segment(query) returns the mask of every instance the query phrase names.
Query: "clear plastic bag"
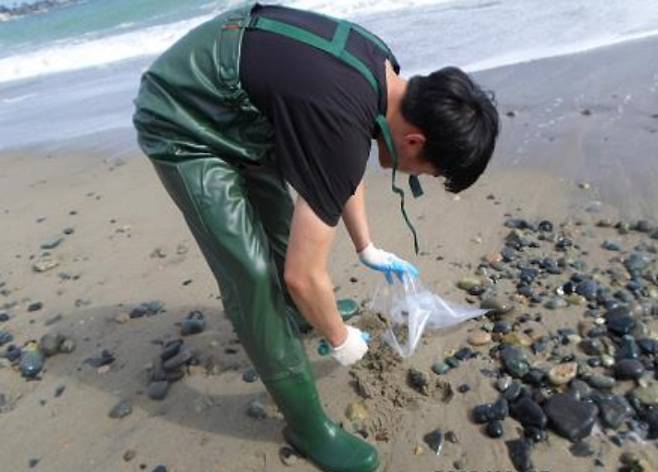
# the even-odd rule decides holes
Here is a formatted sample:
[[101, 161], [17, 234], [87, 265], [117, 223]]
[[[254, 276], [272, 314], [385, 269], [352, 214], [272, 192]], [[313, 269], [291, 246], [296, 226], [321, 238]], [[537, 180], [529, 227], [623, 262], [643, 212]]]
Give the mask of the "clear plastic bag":
[[401, 281], [397, 280], [392, 284], [382, 282], [376, 291], [371, 304], [372, 309], [388, 317], [389, 327], [383, 335], [384, 341], [403, 358], [409, 357], [413, 354], [425, 328], [434, 329], [443, 328], [456, 325], [466, 320], [486, 314], [486, 310], [455, 304], [445, 300], [425, 288], [419, 278], [404, 276]]

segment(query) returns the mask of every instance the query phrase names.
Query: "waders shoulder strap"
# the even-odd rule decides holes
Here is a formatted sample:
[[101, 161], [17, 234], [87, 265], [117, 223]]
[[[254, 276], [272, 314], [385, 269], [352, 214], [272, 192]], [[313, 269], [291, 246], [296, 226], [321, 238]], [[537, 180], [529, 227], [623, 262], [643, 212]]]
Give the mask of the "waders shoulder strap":
[[[385, 92], [368, 66], [355, 56], [346, 50], [346, 45], [352, 29], [383, 49], [394, 68], [399, 72], [399, 66], [394, 56], [382, 40], [363, 28], [346, 21], [338, 21], [332, 40], [330, 41], [309, 31], [287, 23], [263, 17], [254, 17], [250, 23], [250, 28], [266, 31], [284, 36], [324, 51], [328, 53], [354, 68], [367, 80], [381, 99]], [[380, 114], [376, 119], [376, 123], [381, 130], [387, 149], [393, 161], [392, 184], [392, 190], [401, 197], [401, 212], [406, 223], [413, 235], [415, 251], [418, 255], [419, 249], [417, 234], [407, 215], [404, 205], [404, 191], [395, 184], [398, 162], [397, 154], [394, 146], [390, 128], [384, 116]], [[422, 192], [417, 176], [410, 176], [409, 182], [414, 196], [420, 196]]]

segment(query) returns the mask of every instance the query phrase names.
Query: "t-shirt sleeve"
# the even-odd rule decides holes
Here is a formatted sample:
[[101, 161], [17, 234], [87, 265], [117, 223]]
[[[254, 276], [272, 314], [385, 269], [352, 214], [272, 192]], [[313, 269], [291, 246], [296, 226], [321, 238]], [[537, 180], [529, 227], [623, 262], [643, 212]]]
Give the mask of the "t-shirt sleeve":
[[275, 99], [272, 110], [275, 139], [275, 152], [278, 165], [284, 177], [313, 210], [320, 219], [330, 226], [334, 226], [338, 223], [347, 200], [353, 195], [363, 176], [370, 151], [371, 141], [369, 130], [365, 129], [358, 119], [344, 111], [328, 108], [325, 102], [321, 105], [308, 98]]

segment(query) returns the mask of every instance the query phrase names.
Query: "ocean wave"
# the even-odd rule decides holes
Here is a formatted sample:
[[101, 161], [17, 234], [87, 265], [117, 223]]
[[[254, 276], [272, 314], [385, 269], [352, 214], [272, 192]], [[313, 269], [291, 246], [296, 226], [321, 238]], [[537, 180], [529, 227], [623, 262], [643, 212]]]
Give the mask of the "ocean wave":
[[33, 14], [41, 14], [46, 12], [53, 8], [69, 4], [75, 3], [80, 0], [35, 0], [37, 1], [26, 2], [24, 1], [11, 6], [6, 6], [0, 5], [0, 22], [10, 20], [15, 18]]

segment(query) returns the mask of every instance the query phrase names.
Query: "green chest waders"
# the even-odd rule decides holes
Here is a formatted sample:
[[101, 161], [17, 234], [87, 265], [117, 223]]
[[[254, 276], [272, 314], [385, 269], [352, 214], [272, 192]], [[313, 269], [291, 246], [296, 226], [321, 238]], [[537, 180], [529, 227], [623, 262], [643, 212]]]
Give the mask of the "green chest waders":
[[[272, 131], [267, 121], [250, 102], [239, 81], [240, 47], [245, 28], [259, 28], [288, 36], [324, 50], [360, 70], [379, 93], [384, 93], [369, 69], [343, 49], [353, 30], [374, 41], [394, 59], [383, 43], [356, 25], [338, 21], [334, 41], [327, 41], [295, 27], [261, 18], [254, 22], [250, 6], [225, 13], [191, 31], [162, 55], [144, 75], [137, 100], [134, 120], [140, 146], [149, 157], [166, 189], [183, 214], [192, 233], [218, 282], [225, 309], [243, 346], [266, 387], [286, 419], [284, 434], [289, 442], [323, 470], [330, 472], [372, 472], [378, 467], [377, 452], [372, 446], [340, 428], [325, 415], [318, 396], [313, 375], [297, 332], [287, 314], [293, 311], [281, 278], [293, 206], [289, 193], [272, 160]], [[377, 120], [391, 154], [397, 161], [389, 129], [381, 115]], [[402, 192], [393, 181], [393, 189], [402, 196]]]

